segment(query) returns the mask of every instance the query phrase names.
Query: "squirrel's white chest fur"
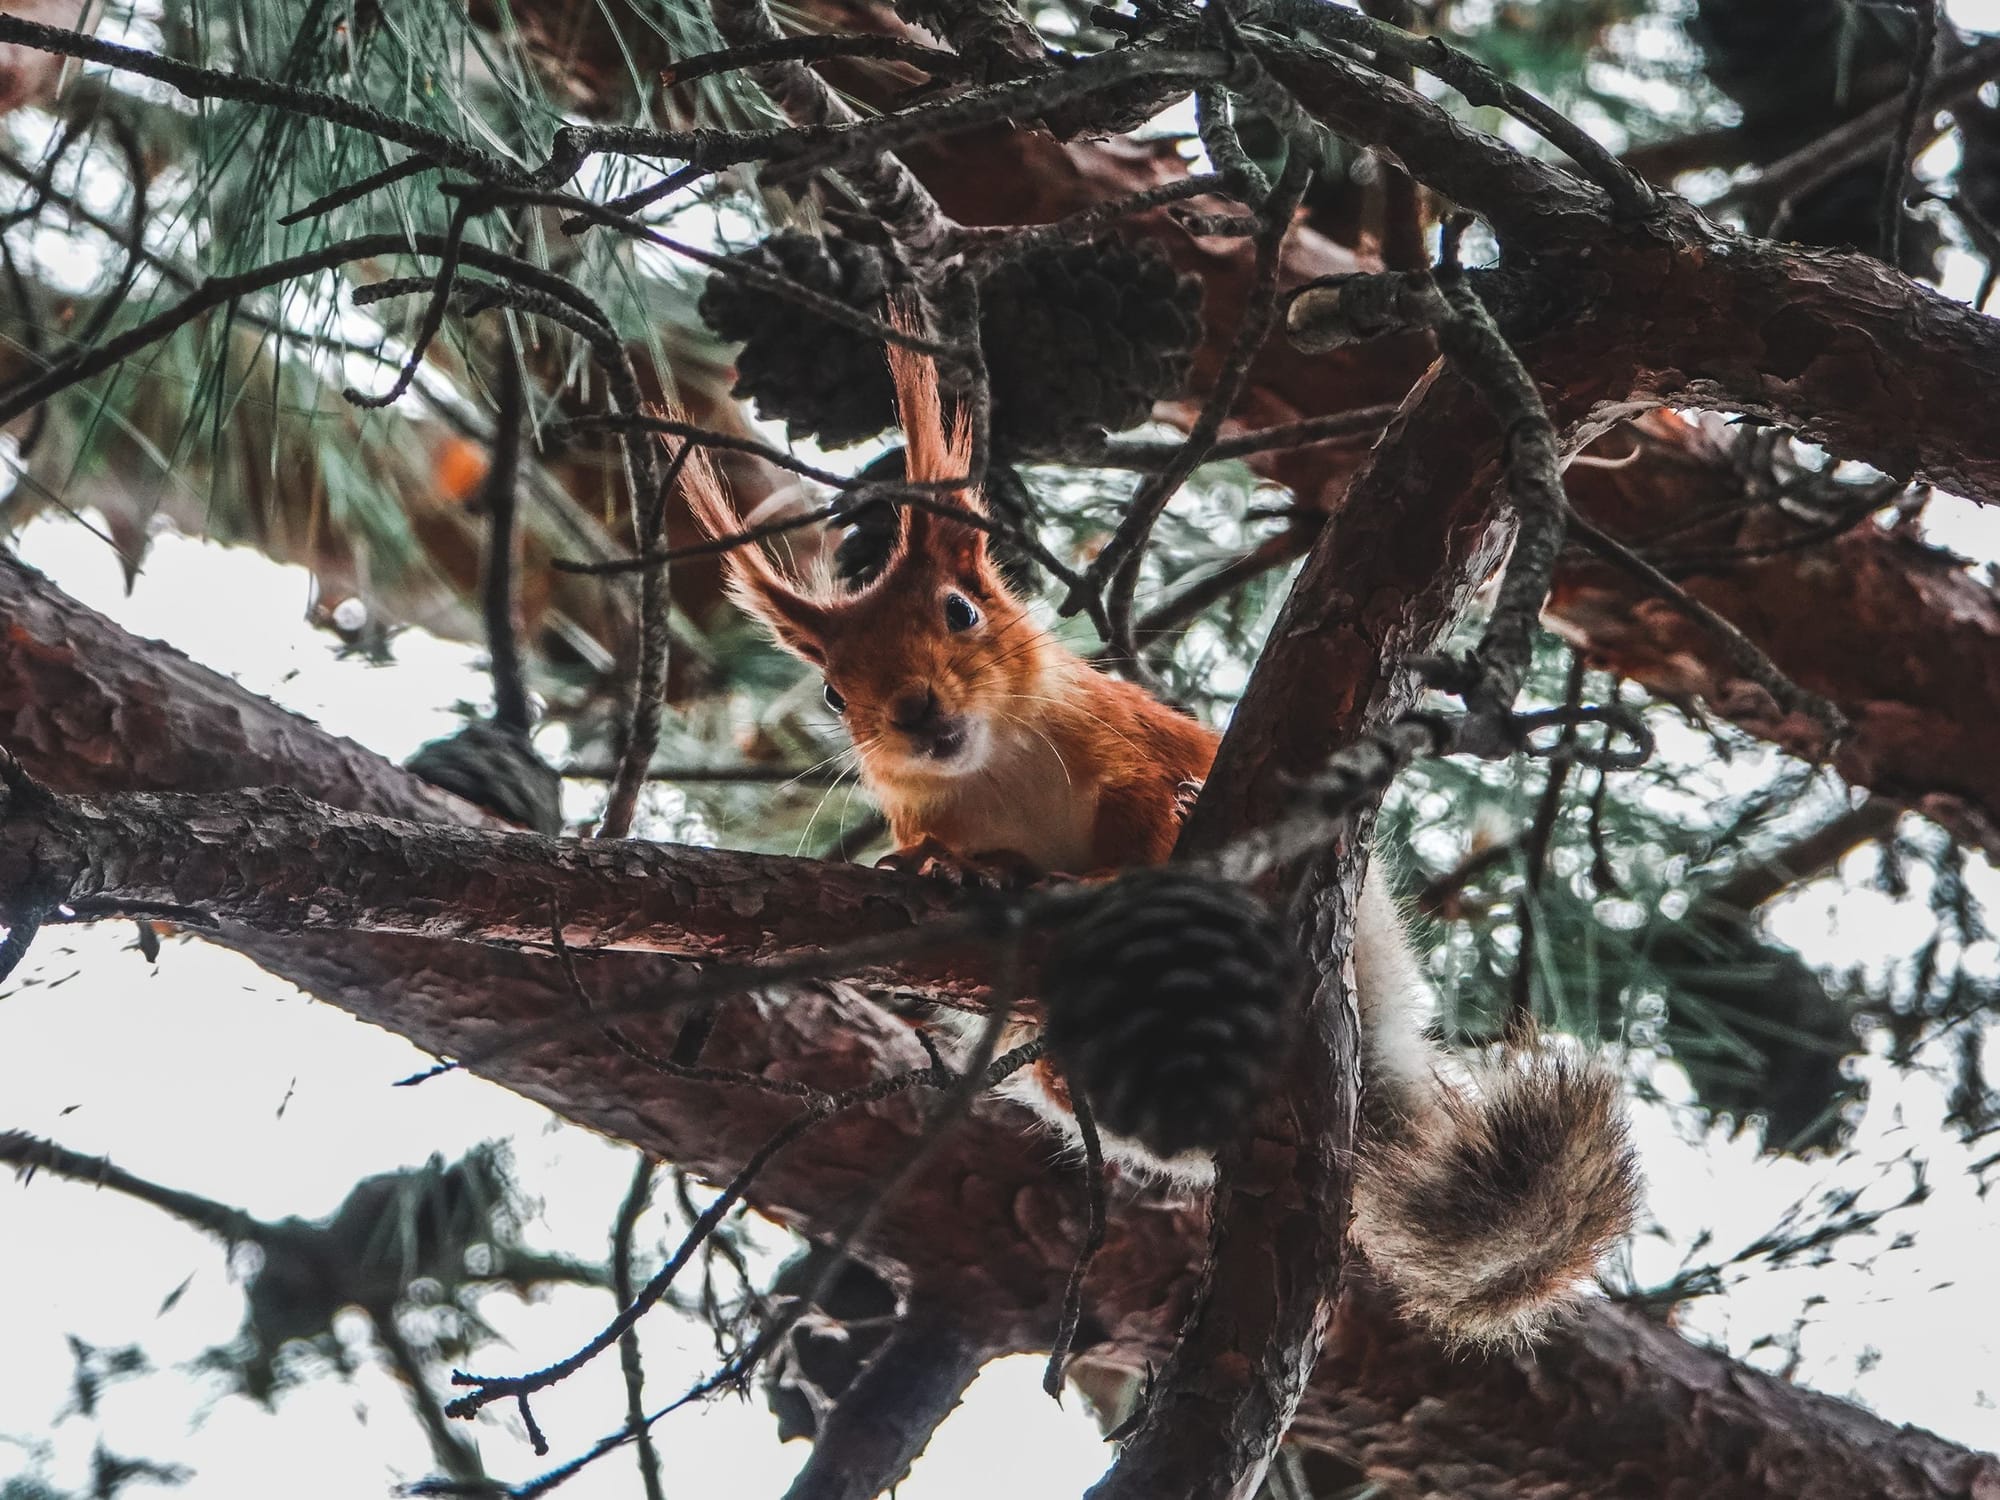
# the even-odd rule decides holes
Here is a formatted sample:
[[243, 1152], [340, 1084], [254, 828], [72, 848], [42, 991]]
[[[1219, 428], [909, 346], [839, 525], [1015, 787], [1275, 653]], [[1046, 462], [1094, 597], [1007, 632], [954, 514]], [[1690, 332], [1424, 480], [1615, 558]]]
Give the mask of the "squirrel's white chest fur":
[[940, 825], [951, 828], [967, 854], [1010, 849], [1043, 871], [1081, 874], [1092, 868], [1100, 767], [1068, 763], [1044, 737], [1002, 718], [991, 723], [992, 749], [977, 773], [938, 782], [930, 807]]

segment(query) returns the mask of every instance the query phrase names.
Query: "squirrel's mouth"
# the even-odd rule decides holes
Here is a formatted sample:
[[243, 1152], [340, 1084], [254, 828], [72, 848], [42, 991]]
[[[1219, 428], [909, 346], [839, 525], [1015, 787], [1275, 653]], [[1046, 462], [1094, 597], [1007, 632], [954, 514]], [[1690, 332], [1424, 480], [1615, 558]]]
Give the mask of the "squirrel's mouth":
[[916, 744], [919, 755], [926, 759], [942, 762], [952, 761], [963, 753], [968, 743], [968, 735], [963, 721], [950, 721], [927, 733]]
[[983, 759], [983, 740], [978, 723], [962, 716], [951, 716], [921, 730], [904, 732], [909, 746], [908, 764], [914, 769], [941, 775], [958, 776], [977, 770]]

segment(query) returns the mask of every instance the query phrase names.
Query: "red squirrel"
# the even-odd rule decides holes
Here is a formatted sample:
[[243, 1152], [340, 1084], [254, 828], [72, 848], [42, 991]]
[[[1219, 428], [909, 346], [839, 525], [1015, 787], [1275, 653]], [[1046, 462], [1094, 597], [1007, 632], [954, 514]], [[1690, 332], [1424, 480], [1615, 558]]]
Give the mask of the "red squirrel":
[[[840, 716], [858, 752], [861, 780], [885, 814], [899, 849], [884, 863], [947, 874], [987, 865], [1081, 874], [1163, 862], [1172, 854], [1187, 798], [1208, 773], [1220, 735], [1133, 685], [1100, 672], [1045, 631], [1002, 581], [978, 526], [905, 505], [889, 562], [860, 589], [786, 577], [755, 544], [727, 552], [730, 592], [789, 651], [823, 673], [827, 705]], [[1604, 1252], [1631, 1227], [1637, 1191], [1616, 1079], [1601, 1066], [1536, 1051], [1445, 1075], [1452, 1062], [1426, 1035], [1426, 987], [1386, 883], [1371, 870], [1362, 890], [1353, 955], [1364, 1036], [1365, 1143], [1356, 1165], [1354, 1236], [1405, 1310], [1453, 1343], [1506, 1344], [1531, 1338], [1573, 1298]], [[911, 481], [942, 480], [967, 473], [970, 444], [965, 422], [946, 428], [934, 365], [921, 355], [890, 349]], [[699, 527], [718, 540], [742, 530], [713, 470], [693, 454], [683, 486]], [[1213, 1173], [1207, 1159], [1158, 1162], [1135, 1143], [1106, 1138], [1106, 1154], [1145, 1175], [1194, 1183]], [[1072, 1138], [1076, 1127], [1059, 1077], [1029, 1078], [1024, 1100]], [[956, 492], [947, 503], [977, 509], [977, 494]]]

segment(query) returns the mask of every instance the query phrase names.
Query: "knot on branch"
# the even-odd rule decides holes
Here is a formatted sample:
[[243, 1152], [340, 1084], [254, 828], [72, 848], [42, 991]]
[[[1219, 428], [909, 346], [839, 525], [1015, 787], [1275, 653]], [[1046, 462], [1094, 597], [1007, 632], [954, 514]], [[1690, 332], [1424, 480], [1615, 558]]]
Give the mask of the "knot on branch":
[[1324, 353], [1387, 335], [1434, 327], [1449, 318], [1452, 312], [1429, 272], [1352, 273], [1316, 279], [1293, 291], [1285, 311], [1285, 330], [1290, 342], [1304, 353]]

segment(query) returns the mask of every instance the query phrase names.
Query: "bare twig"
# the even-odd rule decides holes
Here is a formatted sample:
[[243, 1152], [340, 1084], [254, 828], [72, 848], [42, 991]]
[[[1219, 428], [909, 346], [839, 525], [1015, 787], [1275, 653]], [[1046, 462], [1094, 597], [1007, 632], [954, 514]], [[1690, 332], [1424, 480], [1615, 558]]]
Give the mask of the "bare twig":
[[[697, 1220], [667, 1262], [606, 1327], [575, 1353], [537, 1371], [514, 1377], [487, 1377], [454, 1370], [452, 1384], [471, 1389], [446, 1407], [453, 1417], [468, 1417], [495, 1400], [518, 1399], [558, 1383], [610, 1347], [666, 1294], [672, 1283], [724, 1216], [739, 1202], [768, 1163], [825, 1119], [920, 1087], [949, 1090], [945, 1113], [955, 1119], [978, 1093], [1041, 1054], [1040, 1042], [1031, 1042], [1002, 1058], [993, 1058], [991, 1046], [961, 1074], [932, 1063], [836, 1093], [820, 1092], [763, 1143]], [[878, 1196], [855, 1220], [846, 1244], [862, 1233], [881, 1200]], [[882, 1184], [889, 1192], [906, 1177], [907, 1167]], [[940, 1121], [935, 1121], [925, 1143], [935, 1140]]]
[[267, 1226], [244, 1210], [139, 1177], [114, 1165], [108, 1158], [85, 1156], [49, 1140], [20, 1131], [0, 1131], [0, 1163], [11, 1165], [23, 1181], [30, 1181], [37, 1171], [107, 1189], [144, 1202], [229, 1243], [257, 1243], [267, 1232]]
[[1174, 494], [1206, 457], [1246, 381], [1251, 362], [1267, 338], [1277, 313], [1277, 285], [1283, 245], [1312, 174], [1304, 153], [1294, 151], [1265, 207], [1265, 225], [1258, 238], [1251, 284], [1234, 339], [1201, 412], [1176, 455], [1139, 486], [1118, 529], [1086, 574], [1087, 589], [1073, 589], [1061, 608], [1068, 613], [1087, 606], [1086, 594], [1110, 585], [1105, 605], [1110, 637], [1106, 644], [1124, 660], [1137, 665], [1137, 647], [1132, 638], [1131, 613], [1141, 562], [1153, 529]]
[[[1566, 785], [1576, 763], [1573, 751], [1579, 726], [1574, 716], [1563, 725], [1557, 747], [1552, 754], [1536, 812], [1523, 845], [1524, 885], [1515, 911], [1520, 935], [1507, 1028], [1508, 1039], [1520, 1047], [1530, 1044], [1536, 1033], [1533, 981], [1540, 898], [1547, 874], [1551, 847]], [[1582, 705], [1587, 661], [1581, 652], [1571, 652], [1564, 702], [1573, 715]]]
[[[887, 152], [878, 152], [847, 163], [840, 174], [875, 219], [882, 223], [893, 240], [919, 259], [929, 259], [952, 226], [934, 199], [902, 162]], [[801, 61], [773, 61], [752, 69], [749, 76], [768, 93], [784, 115], [800, 125], [836, 125], [858, 121], [859, 115]], [[733, 47], [768, 46], [785, 40], [764, 0], [714, 0], [711, 10], [723, 40]]]
[[1582, 517], [1572, 514], [1569, 519], [1569, 530], [1594, 553], [1634, 577], [1658, 596], [1667, 600], [1713, 635], [1736, 671], [1763, 688], [1784, 711], [1805, 715], [1823, 734], [1823, 749], [1828, 751], [1846, 736], [1849, 727], [1844, 713], [1828, 699], [1798, 686], [1741, 630], [1629, 548]]
[[1083, 1286], [1091, 1266], [1105, 1239], [1106, 1225], [1103, 1152], [1095, 1120], [1082, 1091], [1078, 1088], [1069, 1095], [1084, 1153], [1083, 1168], [1087, 1215], [1086, 1233], [1065, 1288], [1056, 1335], [1044, 1370], [1043, 1389], [1059, 1403], [1066, 1369], [1081, 1316]]
[[1537, 132], [1571, 158], [1587, 177], [1607, 192], [1621, 217], [1645, 218], [1657, 210], [1659, 199], [1654, 190], [1592, 136], [1542, 100], [1508, 80], [1477, 59], [1434, 36], [1419, 37], [1390, 24], [1322, 0], [1271, 0], [1271, 6], [1296, 24], [1422, 69], [1454, 87], [1473, 105], [1498, 108]]
[[519, 347], [510, 330], [502, 334], [494, 438], [490, 448], [489, 467], [479, 495], [489, 528], [482, 601], [495, 698], [494, 723], [525, 737], [533, 723], [521, 647], [516, 578], [518, 546], [516, 504], [523, 445], [528, 424], [526, 383]]
[[552, 559], [551, 564], [557, 571], [580, 575], [605, 577], [647, 572], [684, 559], [727, 553], [769, 538], [824, 524], [841, 514], [843, 507], [833, 505], [813, 510], [776, 518], [721, 538], [713, 538], [673, 548], [651, 551], [637, 556], [600, 562], [589, 562], [567, 559]]
[[[627, 1399], [627, 1422], [635, 1431], [636, 1458], [647, 1500], [665, 1500], [658, 1454], [649, 1429], [644, 1424], [644, 1375], [637, 1331], [634, 1327], [621, 1334], [619, 1352]], [[637, 1224], [650, 1199], [657, 1164], [643, 1151], [639, 1153], [631, 1183], [617, 1214], [612, 1239], [612, 1290], [621, 1308], [634, 1300], [632, 1281], [632, 1244]]]
[[[846, 775], [844, 771], [787, 764], [772, 765], [748, 762], [741, 764], [687, 765], [655, 765], [649, 769], [649, 777], [659, 782], [693, 784], [725, 783], [818, 786], [834, 784]], [[561, 767], [564, 779], [585, 780], [608, 780], [616, 772], [613, 766], [578, 763]]]
[[1144, 648], [1155, 649], [1161, 637], [1171, 634], [1250, 582], [1295, 560], [1309, 547], [1313, 533], [1309, 527], [1293, 526], [1264, 540], [1203, 578], [1197, 579], [1141, 617], [1134, 627], [1135, 640]]
[[[1397, 409], [1391, 403], [1295, 420], [1218, 439], [1209, 449], [1203, 462], [1221, 462], [1266, 452], [1377, 438]], [[1154, 470], [1174, 461], [1183, 445], [1177, 442], [1109, 441], [1097, 449], [1077, 455], [1094, 466]]]
[[[1713, 207], [1737, 207], [1759, 202], [1774, 207], [1797, 199], [1885, 148], [1903, 116], [1907, 102], [1900, 95], [1884, 101], [1787, 156], [1767, 166], [1726, 193]], [[2000, 40], [1989, 40], [1974, 47], [1949, 66], [1936, 71], [1924, 91], [1918, 109], [1919, 122], [1924, 108], [1935, 110], [1953, 106], [1972, 96], [2000, 70]]]
[[937, 77], [961, 78], [968, 71], [966, 61], [953, 52], [931, 47], [901, 37], [873, 35], [818, 34], [786, 37], [734, 46], [673, 62], [660, 72], [663, 87], [679, 87], [720, 73], [739, 70], [762, 70], [779, 63], [806, 63], [842, 59], [863, 59], [907, 63]]
[[438, 163], [422, 156], [412, 156], [383, 168], [356, 181], [342, 186], [279, 218], [278, 223], [288, 227], [320, 217], [365, 198], [389, 186], [438, 167]]
[[1935, 66], [1939, 25], [1939, 0], [1912, 0], [1916, 21], [1908, 78], [1903, 94], [1901, 111], [1885, 168], [1879, 210], [1882, 257], [1891, 266], [1899, 265], [1905, 206], [1904, 198], [1922, 102]]

